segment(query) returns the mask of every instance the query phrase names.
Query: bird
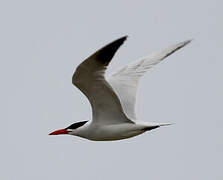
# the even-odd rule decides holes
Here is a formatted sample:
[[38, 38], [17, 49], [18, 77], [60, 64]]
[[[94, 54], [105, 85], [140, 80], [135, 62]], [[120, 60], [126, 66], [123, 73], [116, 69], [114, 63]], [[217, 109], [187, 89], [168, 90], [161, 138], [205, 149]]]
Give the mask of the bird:
[[151, 70], [156, 65], [175, 52], [191, 42], [191, 40], [187, 40], [158, 51], [131, 63], [121, 68], [117, 71], [109, 76], [105, 75], [106, 70], [116, 52], [126, 40], [128, 36], [124, 36], [108, 44], [98, 50], [83, 61], [76, 69], [72, 77], [72, 84], [78, 88], [89, 100], [92, 110], [92, 120], [77, 122], [65, 128], [51, 132], [49, 135], [66, 135], [64, 134], [72, 135], [94, 141], [112, 141], [130, 138], [163, 126], [171, 125], [173, 123], [163, 123], [145, 122], [138, 119], [135, 110], [137, 91], [140, 78], [147, 72]]

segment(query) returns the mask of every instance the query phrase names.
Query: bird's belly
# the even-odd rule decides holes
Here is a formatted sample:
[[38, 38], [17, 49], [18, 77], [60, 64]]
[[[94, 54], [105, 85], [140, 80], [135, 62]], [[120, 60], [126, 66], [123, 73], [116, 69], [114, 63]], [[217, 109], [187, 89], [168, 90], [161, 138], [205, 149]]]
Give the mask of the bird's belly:
[[88, 133], [86, 137], [85, 135], [85, 138], [96, 141], [111, 141], [124, 139], [132, 137], [143, 133], [144, 132], [143, 127], [135, 124], [125, 123], [126, 124], [111, 125], [101, 126], [88, 129]]

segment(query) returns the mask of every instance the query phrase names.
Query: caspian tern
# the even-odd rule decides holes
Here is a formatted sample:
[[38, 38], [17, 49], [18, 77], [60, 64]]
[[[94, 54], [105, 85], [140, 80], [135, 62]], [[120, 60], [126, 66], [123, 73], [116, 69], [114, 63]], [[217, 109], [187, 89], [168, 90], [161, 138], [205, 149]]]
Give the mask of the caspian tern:
[[141, 77], [154, 66], [176, 51], [188, 44], [192, 40], [188, 40], [174, 45], [145, 57], [122, 68], [110, 76], [105, 79], [105, 72], [110, 62], [117, 51], [127, 38], [127, 35], [114, 41], [100, 49], [81, 63], [77, 68], [72, 78], [72, 83], [89, 99], [92, 109], [92, 121], [85, 121], [74, 123], [66, 128], [55, 131], [49, 134], [50, 135], [68, 134], [84, 138], [95, 141], [108, 141], [126, 139], [143, 133], [162, 126], [170, 125], [170, 123], [155, 123], [143, 122], [138, 120], [135, 111], [137, 88], [140, 77]]

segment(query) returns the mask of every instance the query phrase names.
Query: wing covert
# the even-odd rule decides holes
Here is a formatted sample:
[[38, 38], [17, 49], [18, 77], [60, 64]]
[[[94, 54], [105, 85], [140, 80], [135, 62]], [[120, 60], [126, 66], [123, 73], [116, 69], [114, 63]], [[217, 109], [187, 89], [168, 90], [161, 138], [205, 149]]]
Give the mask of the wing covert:
[[78, 66], [72, 78], [72, 83], [82, 91], [86, 96], [90, 102], [92, 107], [93, 121], [94, 123], [107, 124], [113, 124], [125, 122], [131, 122], [126, 116], [123, 110], [119, 99], [107, 81], [105, 80], [104, 75], [107, 67], [118, 49], [123, 43], [127, 38], [126, 36], [116, 40], [97, 51]]
[[137, 89], [140, 77], [142, 77], [145, 73], [149, 71], [157, 64], [176, 51], [180, 49], [192, 41], [188, 40], [174, 45], [162, 50], [161, 50], [141, 59], [131, 63], [113, 74], [109, 77], [108, 76], [108, 81], [118, 96], [120, 100], [125, 113], [127, 117], [133, 120], [137, 120], [137, 117], [135, 111]]

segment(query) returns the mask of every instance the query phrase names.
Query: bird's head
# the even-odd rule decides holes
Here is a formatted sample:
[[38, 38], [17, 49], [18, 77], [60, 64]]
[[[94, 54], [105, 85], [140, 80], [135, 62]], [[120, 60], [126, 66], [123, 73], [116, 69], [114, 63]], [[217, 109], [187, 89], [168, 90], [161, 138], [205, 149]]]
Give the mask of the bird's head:
[[81, 122], [74, 123], [66, 128], [57, 130], [50, 133], [49, 135], [56, 135], [67, 134], [71, 134], [72, 135], [74, 131], [81, 127], [82, 126], [89, 121], [83, 121]]

